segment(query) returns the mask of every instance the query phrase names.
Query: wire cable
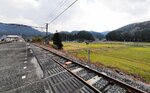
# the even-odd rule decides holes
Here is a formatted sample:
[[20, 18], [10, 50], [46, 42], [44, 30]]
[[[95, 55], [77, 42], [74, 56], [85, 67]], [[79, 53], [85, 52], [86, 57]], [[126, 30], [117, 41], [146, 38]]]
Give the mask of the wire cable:
[[72, 3], [64, 10], [53, 19], [47, 24], [50, 24], [56, 20], [58, 18], [65, 12], [79, 0], [76, 0]]
[[58, 4], [54, 10], [50, 12], [49, 16], [53, 15], [58, 9], [59, 8], [60, 8], [69, 0], [62, 0], [59, 5]]

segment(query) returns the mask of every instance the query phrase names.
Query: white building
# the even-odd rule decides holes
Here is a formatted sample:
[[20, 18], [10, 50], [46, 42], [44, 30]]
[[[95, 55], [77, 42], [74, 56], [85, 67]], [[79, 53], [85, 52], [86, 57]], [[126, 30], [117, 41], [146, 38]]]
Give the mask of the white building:
[[24, 42], [24, 40], [21, 36], [15, 35], [5, 35], [1, 37], [0, 40], [0, 41], [9, 42]]

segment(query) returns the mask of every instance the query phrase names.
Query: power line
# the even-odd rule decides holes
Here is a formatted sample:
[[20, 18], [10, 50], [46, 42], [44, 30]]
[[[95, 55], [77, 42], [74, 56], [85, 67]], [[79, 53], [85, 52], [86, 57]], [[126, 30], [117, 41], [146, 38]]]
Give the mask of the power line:
[[59, 3], [61, 4], [58, 4], [54, 10], [50, 12], [49, 16], [53, 15], [58, 9], [59, 8], [60, 8], [69, 0], [63, 0]]
[[[58, 8], [60, 8], [69, 0], [62, 0], [55, 8], [55, 10], [54, 8], [51, 12], [50, 10], [49, 16], [46, 17], [45, 16], [45, 20], [49, 21], [47, 20], [48, 18], [48, 17], [54, 14], [56, 10], [57, 12]], [[42, 24], [40, 25], [46, 25], [44, 24], [46, 23]], [[37, 28], [34, 26], [33, 26], [33, 27]], [[45, 27], [44, 29], [46, 29]]]
[[72, 3], [64, 10], [62, 12], [49, 22], [49, 24], [50, 24], [56, 20], [58, 18], [65, 12], [79, 0], [76, 0]]

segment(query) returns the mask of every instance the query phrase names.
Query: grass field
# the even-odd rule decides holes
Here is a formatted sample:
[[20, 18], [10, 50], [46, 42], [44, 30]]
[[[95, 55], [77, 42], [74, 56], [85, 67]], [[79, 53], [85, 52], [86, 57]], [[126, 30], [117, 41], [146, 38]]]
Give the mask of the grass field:
[[86, 61], [87, 57], [87, 49], [90, 49], [91, 51], [91, 62], [94, 63], [98, 63], [103, 65], [104, 66], [113, 68], [118, 69], [122, 71], [135, 76], [142, 77], [146, 82], [150, 83], [150, 43], [128, 43], [114, 42], [110, 43], [111, 42], [107, 43], [99, 43], [86, 45], [85, 43], [63, 43], [64, 45], [64, 50], [68, 51], [68, 53], [70, 53], [78, 57], [78, 58], [85, 59]]

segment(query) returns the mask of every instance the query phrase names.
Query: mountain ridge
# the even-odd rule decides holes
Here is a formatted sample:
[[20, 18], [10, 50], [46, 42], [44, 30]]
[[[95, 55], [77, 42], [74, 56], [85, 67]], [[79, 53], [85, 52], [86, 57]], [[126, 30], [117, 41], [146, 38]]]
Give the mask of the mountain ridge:
[[122, 27], [110, 32], [106, 35], [106, 39], [108, 40], [117, 41], [137, 41], [141, 42], [145, 41], [143, 42], [149, 42], [150, 40], [150, 36], [149, 38], [150, 34], [150, 21], [143, 21], [145, 22], [140, 22], [127, 25]]
[[39, 35], [43, 36], [44, 34], [44, 32], [40, 32], [40, 31], [33, 28], [29, 26], [20, 24], [5, 23], [0, 23], [0, 36], [7, 35], [22, 35], [24, 37], [28, 37], [39, 36]]

